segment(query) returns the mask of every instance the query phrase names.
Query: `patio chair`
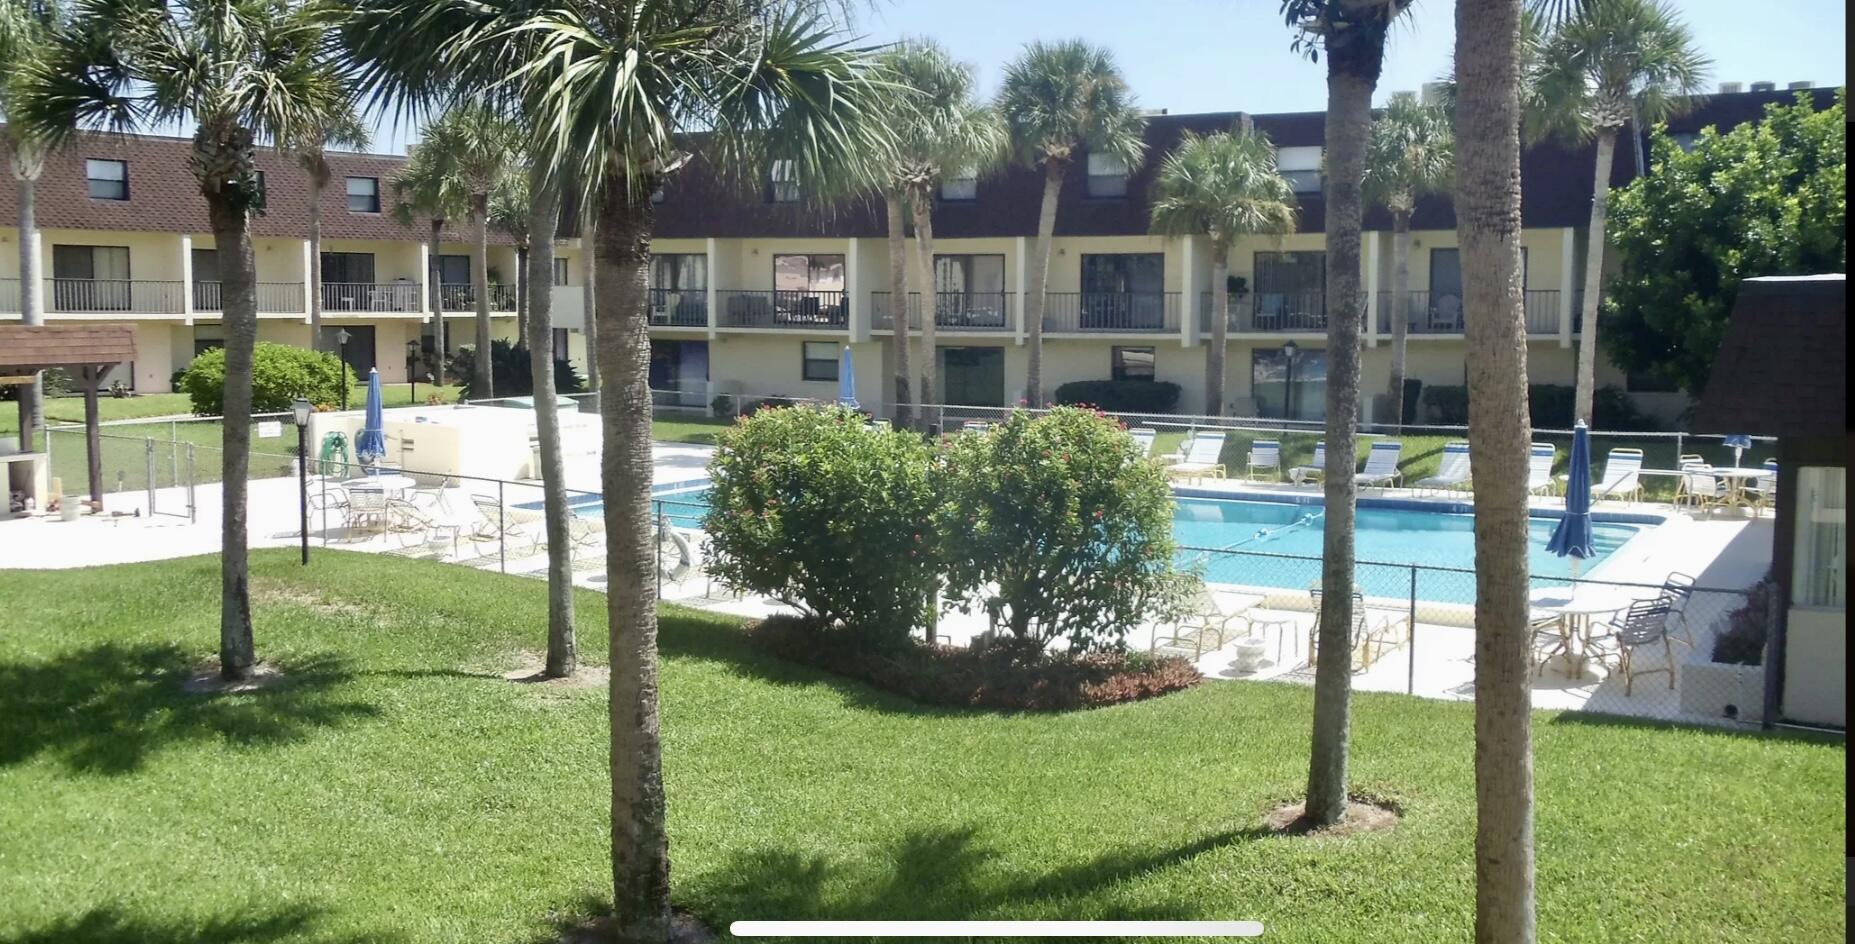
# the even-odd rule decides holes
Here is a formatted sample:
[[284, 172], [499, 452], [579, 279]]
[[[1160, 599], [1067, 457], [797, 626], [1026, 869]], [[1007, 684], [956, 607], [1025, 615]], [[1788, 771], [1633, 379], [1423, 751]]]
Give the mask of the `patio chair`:
[[1665, 579], [1663, 586], [1664, 593], [1670, 598], [1671, 604], [1670, 618], [1679, 624], [1681, 636], [1690, 649], [1694, 648], [1695, 644], [1687, 614], [1687, 609], [1692, 599], [1695, 580], [1693, 576], [1680, 572], [1670, 572]]
[[[1670, 595], [1664, 594], [1652, 599], [1635, 601], [1620, 617], [1613, 617], [1612, 621], [1592, 627], [1591, 650], [1598, 661], [1607, 666], [1614, 665], [1626, 678], [1626, 698], [1633, 694], [1633, 681], [1636, 674], [1667, 673], [1670, 691], [1675, 687], [1674, 662], [1667, 625], [1674, 607]], [[1633, 660], [1634, 651], [1659, 644], [1664, 649], [1665, 667], [1637, 670]], [[1609, 632], [1595, 632], [1600, 625]]]
[[1279, 481], [1281, 476], [1281, 455], [1280, 442], [1276, 440], [1257, 440], [1252, 443], [1247, 461], [1246, 478], [1257, 478], [1259, 473], [1267, 472], [1271, 480]]
[[1778, 479], [1776, 474], [1778, 465], [1775, 460], [1766, 460], [1762, 467], [1773, 474], [1767, 478], [1748, 481], [1742, 487], [1743, 492], [1751, 499], [1754, 513], [1760, 513], [1767, 508], [1775, 509], [1777, 500]]
[[461, 526], [455, 523], [439, 520], [411, 501], [399, 499], [388, 499], [387, 511], [390, 532], [394, 534], [402, 550], [427, 552], [438, 557], [456, 553], [461, 534]]
[[1687, 505], [1698, 511], [1708, 511], [1725, 503], [1726, 495], [1724, 483], [1711, 473], [1711, 467], [1702, 462], [1687, 460], [1691, 457], [1685, 457], [1680, 467], [1683, 473], [1677, 480], [1675, 505]]
[[1530, 449], [1527, 490], [1530, 494], [1543, 492], [1549, 495], [1555, 491], [1555, 481], [1552, 475], [1552, 467], [1556, 458], [1556, 447], [1549, 443], [1534, 442]]
[[415, 474], [411, 477], [422, 483], [410, 490], [410, 500], [412, 504], [439, 510], [448, 514], [451, 510], [447, 498], [448, 490], [456, 485], [455, 477], [449, 475], [433, 476]]
[[1157, 435], [1157, 430], [1150, 428], [1133, 428], [1128, 431], [1134, 442], [1137, 453], [1143, 458], [1149, 457]]
[[384, 533], [388, 526], [388, 497], [384, 491], [376, 488], [356, 487], [348, 489], [348, 500], [343, 525], [349, 535], [367, 532]]
[[1226, 610], [1204, 580], [1195, 578], [1192, 582], [1192, 595], [1185, 615], [1178, 620], [1170, 635], [1163, 634], [1157, 627], [1149, 649], [1149, 654], [1187, 655], [1195, 661], [1207, 652], [1215, 652], [1236, 637], [1231, 631], [1233, 623], [1242, 620], [1246, 631], [1248, 626], [1244, 613], [1249, 607], [1245, 606], [1235, 610]]
[[1324, 439], [1316, 442], [1312, 458], [1309, 465], [1291, 467], [1288, 472], [1291, 483], [1298, 486], [1318, 483], [1324, 475], [1325, 455], [1325, 446]]
[[1639, 473], [1643, 462], [1643, 451], [1638, 448], [1618, 448], [1610, 450], [1606, 458], [1602, 480], [1592, 487], [1592, 501], [1607, 498], [1626, 498], [1640, 501], [1642, 490]]
[[1445, 443], [1437, 474], [1418, 481], [1414, 487], [1421, 489], [1454, 490], [1468, 484], [1470, 480], [1470, 461], [1469, 444], [1463, 441]]
[[530, 526], [542, 520], [538, 514], [503, 505], [497, 497], [474, 493], [472, 500], [480, 515], [470, 535], [478, 541], [497, 541], [506, 548], [512, 545], [517, 547], [526, 546], [526, 553], [531, 553], [539, 544], [540, 538]]
[[1225, 475], [1225, 465], [1220, 461], [1226, 435], [1223, 431], [1201, 431], [1194, 435], [1182, 461], [1167, 467], [1169, 477], [1199, 479], [1209, 476], [1223, 479]]
[[1530, 620], [1528, 625], [1529, 643], [1529, 659], [1536, 676], [1542, 676], [1550, 658], [1570, 652], [1571, 631], [1568, 622], [1559, 614]]
[[[1404, 641], [1409, 629], [1408, 620], [1401, 614], [1384, 614], [1374, 623], [1360, 591], [1352, 594], [1353, 599], [1349, 658], [1351, 670], [1355, 674], [1366, 670], [1386, 652], [1396, 648]], [[1316, 587], [1309, 589], [1314, 611], [1314, 619], [1309, 631], [1309, 653], [1308, 664], [1311, 668], [1317, 664], [1321, 617], [1321, 590]]]
[[338, 486], [324, 485], [308, 493], [308, 505], [312, 519], [319, 523], [331, 515], [335, 520], [345, 522], [348, 509], [348, 497], [345, 489]]
[[1380, 441], [1372, 444], [1364, 471], [1355, 475], [1356, 483], [1361, 486], [1377, 486], [1381, 488], [1395, 486], [1401, 481], [1401, 473], [1398, 467], [1402, 444], [1396, 441]]

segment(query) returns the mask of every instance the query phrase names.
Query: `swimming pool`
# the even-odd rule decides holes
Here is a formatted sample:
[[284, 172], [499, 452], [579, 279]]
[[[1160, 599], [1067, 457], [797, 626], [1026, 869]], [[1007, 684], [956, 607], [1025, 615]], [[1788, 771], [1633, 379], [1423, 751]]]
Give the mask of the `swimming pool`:
[[[1324, 508], [1319, 503], [1218, 499], [1180, 495], [1175, 498], [1174, 538], [1181, 547], [1246, 552], [1224, 555], [1200, 550], [1181, 550], [1181, 564], [1201, 566], [1207, 581], [1302, 589], [1319, 580]], [[1356, 514], [1355, 559], [1379, 564], [1472, 570], [1474, 557], [1473, 517], [1453, 507], [1427, 508], [1415, 503], [1361, 501]], [[1546, 545], [1557, 522], [1554, 516], [1536, 515], [1529, 520], [1529, 567], [1534, 578], [1571, 577], [1572, 561], [1547, 552]], [[1580, 573], [1588, 574], [1653, 520], [1644, 515], [1628, 521], [1601, 520], [1592, 527], [1596, 557], [1580, 562]], [[1418, 571], [1417, 598], [1439, 602], [1470, 603], [1475, 599], [1473, 574]], [[1411, 594], [1409, 566], [1376, 566], [1361, 563], [1355, 577], [1366, 595], [1402, 598]]]
[[[673, 527], [684, 529], [699, 529], [708, 509], [708, 486], [705, 480], [655, 484], [652, 489], [653, 512], [661, 510]], [[582, 493], [570, 496], [568, 505], [576, 517], [595, 517], [603, 515], [602, 495]], [[540, 508], [540, 502], [532, 502], [516, 506]]]

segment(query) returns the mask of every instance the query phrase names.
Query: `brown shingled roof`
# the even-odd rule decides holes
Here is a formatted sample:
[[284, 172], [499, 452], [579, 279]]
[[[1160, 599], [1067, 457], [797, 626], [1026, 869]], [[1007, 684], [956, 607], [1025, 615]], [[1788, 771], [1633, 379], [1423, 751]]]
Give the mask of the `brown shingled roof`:
[[1845, 276], [1837, 275], [1754, 278], [1741, 282], [1728, 330], [1713, 367], [1706, 390], [1694, 412], [1695, 433], [1738, 433], [1781, 436], [1841, 436], [1847, 432], [1847, 328]]
[[133, 327], [126, 324], [69, 324], [40, 326], [0, 325], [0, 375], [26, 374], [38, 370], [56, 367], [98, 366], [133, 361], [136, 356]]

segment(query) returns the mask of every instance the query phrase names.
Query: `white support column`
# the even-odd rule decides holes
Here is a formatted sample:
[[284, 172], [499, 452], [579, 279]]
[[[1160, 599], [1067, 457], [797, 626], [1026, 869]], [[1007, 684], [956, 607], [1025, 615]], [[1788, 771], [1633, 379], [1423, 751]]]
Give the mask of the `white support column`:
[[[309, 240], [303, 239], [301, 245], [302, 269], [302, 279], [304, 287], [303, 315], [305, 324], [309, 323], [315, 302], [314, 295], [319, 289], [314, 280], [315, 260], [312, 256], [312, 248]], [[319, 339], [312, 339], [312, 344], [320, 344]], [[421, 242], [421, 255], [423, 258], [424, 246]]]
[[705, 248], [707, 276], [707, 336], [712, 342], [718, 338], [719, 304], [718, 273], [720, 272], [718, 239], [708, 237], [705, 241]]
[[1379, 308], [1379, 248], [1384, 235], [1383, 231], [1370, 231], [1365, 244], [1364, 263], [1366, 270], [1364, 274], [1364, 287], [1366, 294], [1366, 317], [1367, 321], [1366, 342], [1367, 347], [1376, 347], [1379, 341], [1380, 334], [1378, 314]]
[[868, 305], [868, 293], [861, 277], [861, 239], [851, 238], [847, 240], [845, 263], [845, 285], [847, 297], [847, 336], [850, 343], [863, 343], [869, 341], [871, 328]]
[[1198, 342], [1200, 321], [1199, 300], [1201, 294], [1197, 287], [1202, 278], [1198, 275], [1197, 254], [1197, 237], [1186, 235], [1180, 238], [1181, 254], [1181, 316], [1180, 339], [1182, 347], [1190, 347]]
[[1030, 237], [1014, 237], [1014, 246], [1013, 253], [1016, 260], [1016, 305], [1012, 317], [1015, 328], [1014, 335], [1015, 343], [1021, 346], [1026, 343], [1026, 332], [1025, 315], [1027, 308], [1028, 274], [1028, 256], [1031, 246]]
[[[421, 241], [418, 245], [419, 271], [420, 275], [417, 281], [419, 292], [418, 300], [421, 322], [431, 321], [431, 299], [429, 282], [431, 270], [431, 262], [428, 242]], [[307, 244], [305, 244], [305, 254], [307, 262]], [[308, 273], [307, 263], [304, 271]]]
[[1572, 326], [1575, 300], [1574, 295], [1574, 276], [1577, 261], [1575, 230], [1569, 227], [1562, 230], [1561, 248], [1559, 344], [1563, 348], [1570, 348], [1572, 344]]
[[191, 258], [192, 246], [191, 234], [181, 234], [179, 238], [182, 313], [184, 324], [190, 325], [194, 322], [193, 277], [193, 270]]

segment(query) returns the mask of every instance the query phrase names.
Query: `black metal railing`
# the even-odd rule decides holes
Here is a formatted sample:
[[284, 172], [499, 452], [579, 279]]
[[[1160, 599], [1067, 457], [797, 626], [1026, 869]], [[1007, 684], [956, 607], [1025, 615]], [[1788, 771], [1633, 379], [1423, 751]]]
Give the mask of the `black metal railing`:
[[[303, 282], [258, 282], [255, 287], [258, 311], [272, 313], [300, 313], [305, 311]], [[218, 281], [195, 281], [192, 285], [193, 310], [204, 312], [223, 311], [223, 283]]]
[[843, 291], [753, 291], [731, 290], [717, 293], [720, 309], [718, 323], [720, 327], [789, 329], [798, 330], [843, 330], [848, 326], [848, 298]]
[[654, 288], [649, 290], [650, 322], [655, 325], [706, 327], [708, 321], [707, 289], [666, 289]]
[[[1413, 334], [1464, 334], [1466, 322], [1460, 292], [1438, 293], [1426, 291], [1412, 291], [1407, 294], [1407, 332]], [[1561, 293], [1556, 290], [1526, 290], [1523, 298], [1527, 333], [1537, 335], [1556, 335], [1558, 331]], [[1393, 329], [1392, 310], [1395, 294], [1390, 292], [1380, 292], [1378, 302], [1379, 333], [1388, 335]]]
[[1161, 333], [1179, 330], [1180, 324], [1180, 292], [1128, 293], [1090, 292], [1047, 292], [1043, 324], [1044, 331], [1054, 333]]
[[[1010, 331], [1016, 326], [1013, 311], [1014, 293], [998, 292], [934, 292], [935, 322], [937, 329], [952, 331]], [[872, 292], [871, 297], [872, 327], [876, 330], [894, 330], [894, 315], [891, 292]], [[922, 325], [920, 293], [910, 292], [907, 299], [908, 324], [911, 330], [919, 330]]]

